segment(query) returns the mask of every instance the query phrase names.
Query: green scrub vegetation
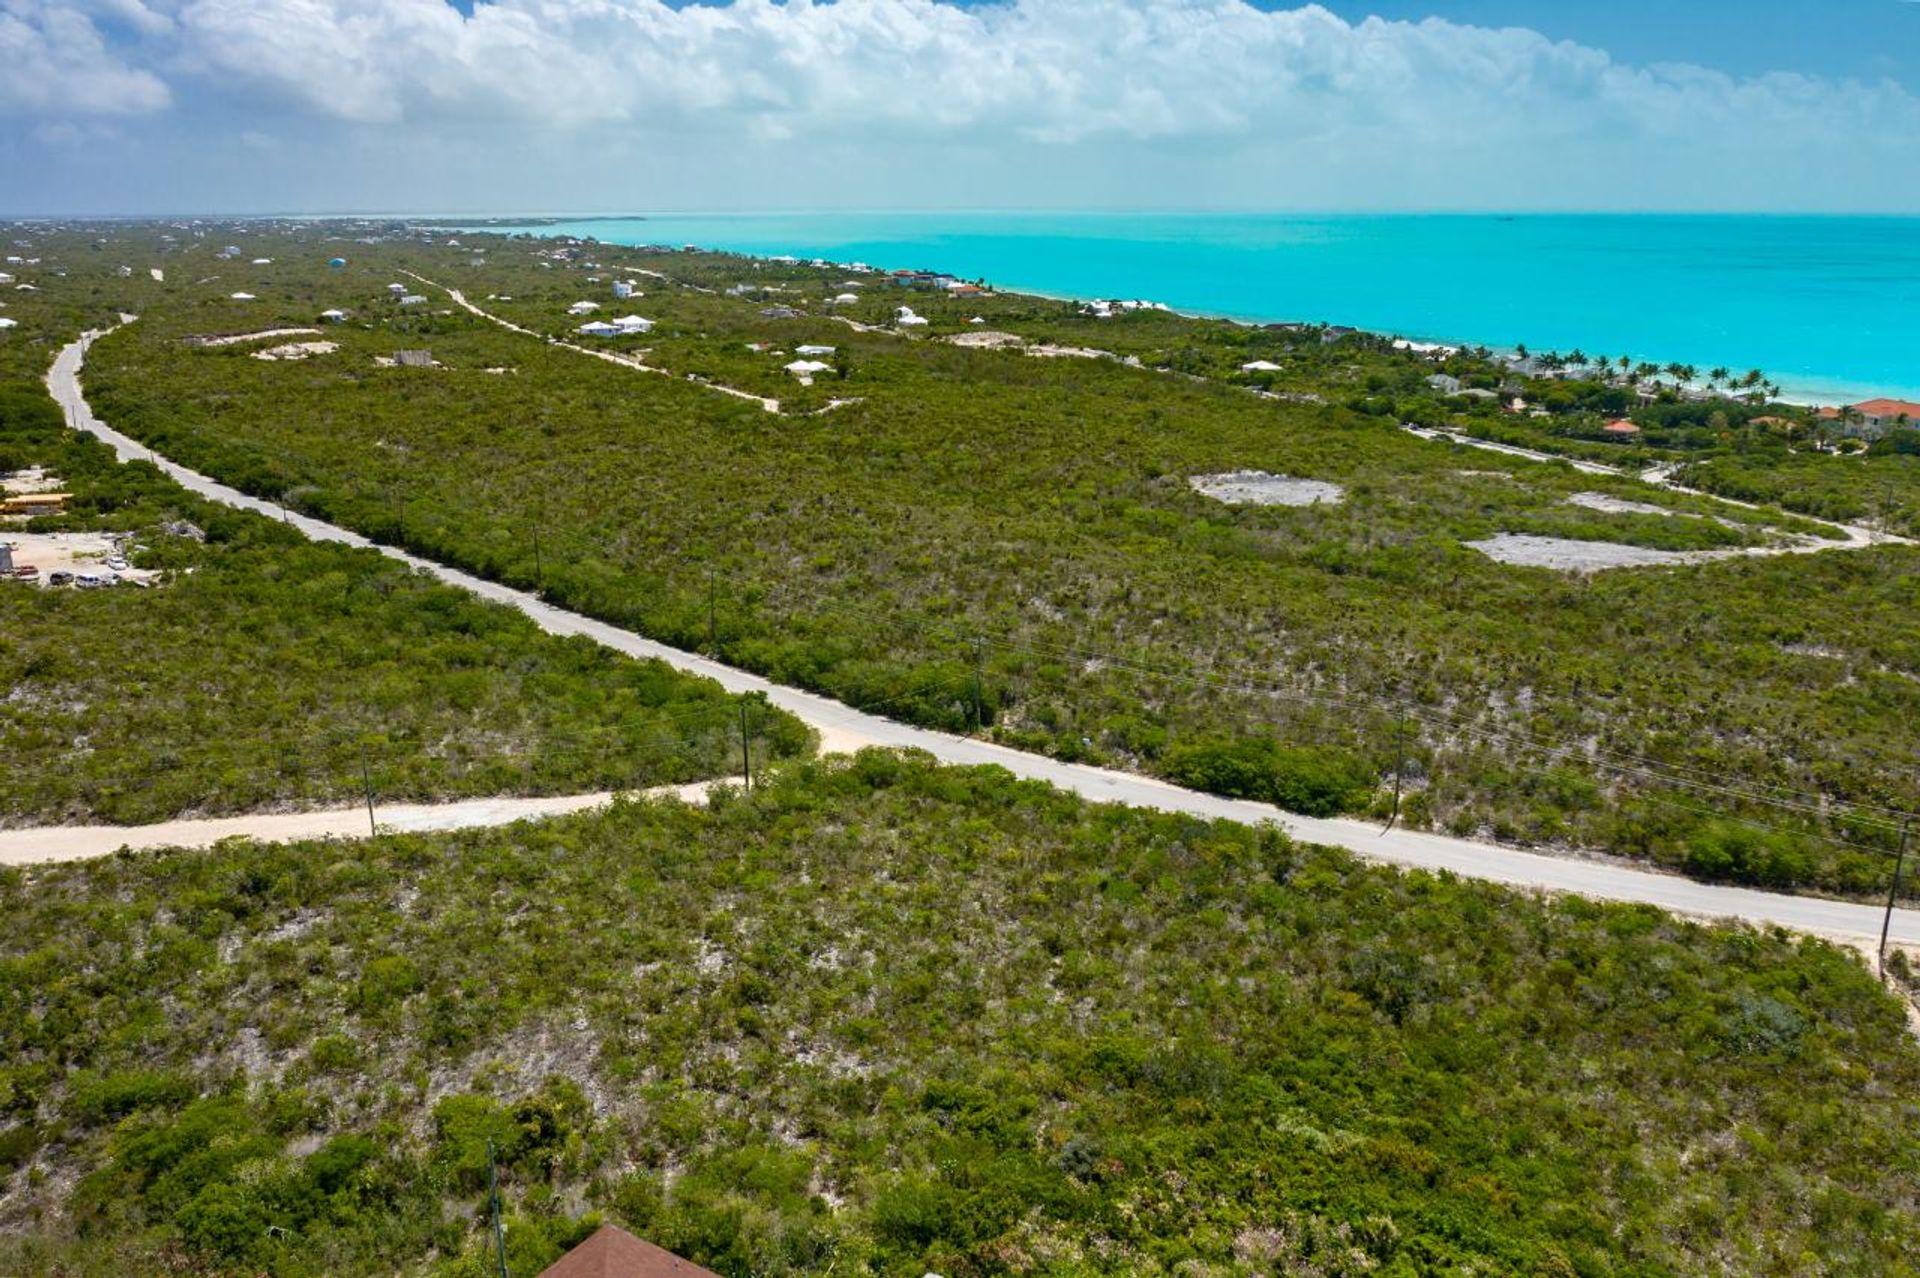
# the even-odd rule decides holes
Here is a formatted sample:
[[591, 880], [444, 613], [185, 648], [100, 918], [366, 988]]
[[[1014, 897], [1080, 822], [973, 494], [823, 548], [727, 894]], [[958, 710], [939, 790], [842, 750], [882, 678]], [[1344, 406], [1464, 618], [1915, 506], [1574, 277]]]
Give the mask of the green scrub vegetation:
[[1920, 1056], [1898, 1006], [1851, 955], [1818, 941], [1379, 868], [1263, 830], [1088, 803], [1002, 774], [873, 752], [790, 767], [750, 795], [724, 790], [710, 809], [661, 800], [505, 830], [127, 856], [0, 876], [0, 1272], [487, 1275], [486, 1139], [500, 1157], [511, 1273], [530, 1275], [605, 1217], [726, 1274], [1897, 1274], [1920, 1267]]
[[[0, 474], [40, 464], [74, 495], [65, 514], [10, 526], [29, 533], [106, 529], [131, 534], [133, 567], [161, 573], [153, 588], [76, 589], [0, 581], [0, 756], [8, 761], [0, 824], [138, 823], [174, 817], [359, 803], [369, 783], [381, 802], [513, 794], [568, 793], [689, 781], [736, 771], [741, 758], [738, 704], [716, 685], [579, 640], [547, 636], [520, 614], [435, 582], [373, 552], [310, 542], [278, 522], [195, 499], [144, 461], [121, 466], [103, 444], [67, 430], [43, 387], [16, 380], [0, 385]], [[756, 704], [748, 717], [753, 750], [764, 759], [806, 751], [808, 734], [792, 717]]]
[[[1899, 818], [1920, 800], [1910, 765], [1920, 716], [1919, 551], [1885, 547], [1577, 575], [1494, 562], [1467, 544], [1508, 532], [1670, 550], [1730, 550], [1835, 534], [1780, 511], [1748, 511], [1634, 482], [1410, 436], [1403, 421], [1471, 428], [1498, 412], [1429, 385], [1439, 368], [1501, 385], [1478, 354], [1436, 362], [1370, 337], [1311, 328], [1258, 328], [1147, 311], [1097, 320], [1069, 303], [1009, 295], [960, 298], [864, 276], [857, 303], [835, 304], [847, 273], [715, 255], [578, 246], [462, 233], [463, 246], [266, 231], [254, 241], [271, 268], [213, 262], [206, 243], [169, 249], [169, 284], [129, 306], [143, 318], [94, 348], [87, 384], [105, 418], [181, 461], [253, 491], [684, 647], [929, 726], [985, 730], [1021, 748], [1177, 776], [1197, 748], [1241, 737], [1244, 758], [1315, 758], [1344, 808], [1382, 814], [1397, 774], [1409, 823], [1549, 847], [1592, 848], [1713, 877], [1852, 893], [1884, 892]], [[1624, 389], [1522, 379], [1552, 416], [1499, 418], [1623, 461], [1658, 450], [1602, 442], [1597, 426], [1635, 398]], [[1248, 469], [1336, 484], [1342, 501], [1296, 508], [1226, 505], [1191, 490], [1191, 477]], [[293, 363], [253, 359], [261, 343], [201, 348], [186, 338], [309, 324], [340, 349]], [[575, 300], [655, 320], [651, 333], [603, 341], [576, 336]], [[948, 339], [990, 331], [1115, 358], [962, 348]], [[779, 371], [802, 343], [836, 347], [810, 388]], [[443, 283], [536, 335], [495, 327], [408, 272]], [[646, 373], [546, 343], [555, 335], [665, 369]], [[1601, 511], [1570, 500], [1588, 494], [1652, 504], [1667, 513]], [[903, 304], [931, 320], [911, 333], [877, 332]], [[383, 367], [397, 349], [429, 349], [439, 368]], [[713, 383], [780, 398], [780, 413], [715, 391]], [[387, 295], [392, 281], [428, 298], [404, 308]], [[642, 295], [616, 300], [614, 279], [633, 278]], [[1247, 791], [1283, 792], [1283, 768]], [[242, 278], [257, 301], [228, 297]]]

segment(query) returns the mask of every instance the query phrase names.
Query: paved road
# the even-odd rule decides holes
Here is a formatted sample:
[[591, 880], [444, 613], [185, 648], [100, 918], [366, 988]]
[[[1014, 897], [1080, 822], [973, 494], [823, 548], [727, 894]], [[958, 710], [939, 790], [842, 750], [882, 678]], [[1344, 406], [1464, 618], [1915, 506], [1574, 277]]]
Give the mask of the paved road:
[[[1877, 939], [1883, 912], [1877, 907], [1707, 884], [1614, 863], [1547, 856], [1485, 842], [1399, 829], [1386, 833], [1360, 820], [1303, 818], [1263, 804], [1217, 797], [1134, 774], [1060, 761], [986, 742], [902, 724], [661, 644], [609, 624], [559, 608], [526, 593], [417, 557], [307, 516], [288, 514], [286, 520], [315, 539], [371, 548], [485, 598], [516, 608], [549, 633], [586, 636], [630, 656], [659, 659], [739, 693], [756, 692], [817, 729], [828, 751], [871, 746], [920, 748], [947, 764], [1000, 766], [1021, 777], [1042, 780], [1088, 798], [1252, 824], [1273, 822], [1301, 840], [1339, 846], [1369, 859], [1521, 887], [1657, 906], [1693, 916], [1734, 918], [1814, 933], [1855, 944]], [[110, 443], [123, 460], [151, 459], [182, 485], [209, 499], [281, 519], [280, 508], [166, 460], [96, 419], [85, 402], [78, 376], [90, 335], [62, 350], [48, 374], [48, 385], [74, 425]], [[1893, 914], [1892, 937], [1897, 944], [1920, 946], [1920, 911], [1898, 910]]]

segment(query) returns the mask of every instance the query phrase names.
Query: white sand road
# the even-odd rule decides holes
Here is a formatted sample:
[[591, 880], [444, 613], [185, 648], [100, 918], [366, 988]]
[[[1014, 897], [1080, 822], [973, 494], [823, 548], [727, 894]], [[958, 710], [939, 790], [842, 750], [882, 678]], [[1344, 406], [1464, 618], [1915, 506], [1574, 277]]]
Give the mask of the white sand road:
[[[868, 745], [924, 750], [944, 763], [999, 766], [1018, 776], [1043, 781], [1092, 799], [1251, 824], [1272, 823], [1301, 840], [1342, 847], [1369, 859], [1519, 887], [1655, 906], [1696, 917], [1730, 918], [1822, 935], [1856, 946], [1877, 941], [1883, 911], [1877, 906], [1701, 883], [1616, 862], [1558, 857], [1479, 841], [1401, 829], [1386, 832], [1361, 820], [1304, 818], [1267, 805], [1204, 794], [1138, 775], [1052, 759], [1000, 745], [902, 724], [679, 650], [467, 573], [371, 542], [358, 534], [299, 514], [286, 519], [310, 537], [374, 549], [484, 598], [516, 608], [549, 633], [585, 636], [634, 657], [659, 659], [691, 674], [711, 678], [732, 692], [757, 692], [821, 732], [825, 749], [842, 750]], [[48, 385], [74, 425], [107, 441], [124, 460], [149, 458], [180, 483], [209, 499], [281, 519], [280, 509], [157, 456], [95, 418], [83, 397], [78, 375], [91, 334], [61, 350], [48, 375]], [[1920, 946], [1920, 911], [1902, 908], [1892, 915], [1892, 939], [1902, 946]], [[13, 832], [8, 839], [54, 838], [52, 833]], [[279, 817], [244, 818], [262, 832]], [[550, 800], [529, 800], [529, 816]], [[449, 809], [443, 829], [462, 820]]]

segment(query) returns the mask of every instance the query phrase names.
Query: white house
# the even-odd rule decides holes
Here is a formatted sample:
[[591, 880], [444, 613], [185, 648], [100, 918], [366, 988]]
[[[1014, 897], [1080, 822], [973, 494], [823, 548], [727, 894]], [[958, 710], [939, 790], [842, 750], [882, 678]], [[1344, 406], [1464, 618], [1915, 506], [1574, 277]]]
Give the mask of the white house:
[[272, 265], [272, 259], [268, 258], [257, 258], [252, 260], [251, 264], [257, 266]]
[[15, 277], [10, 273], [0, 272], [0, 284], [10, 284], [15, 282]]
[[623, 334], [648, 333], [654, 326], [654, 321], [637, 315], [628, 315], [614, 319], [611, 323]]
[[802, 344], [795, 347], [796, 354], [803, 356], [831, 355], [837, 350], [833, 345]]
[[801, 385], [811, 385], [814, 375], [831, 370], [831, 365], [812, 360], [796, 360], [784, 366], [785, 370], [795, 376]]
[[247, 301], [255, 300], [255, 295], [247, 292], [235, 292], [229, 295], [232, 300]]
[[398, 304], [402, 306], [412, 306], [425, 304], [428, 300], [425, 296], [416, 294], [403, 294], [398, 299]]
[[592, 313], [599, 309], [598, 304], [590, 301], [583, 300], [576, 302], [569, 306], [568, 313], [574, 315], [584, 315]]
[[928, 324], [928, 320], [918, 315], [909, 306], [902, 306], [896, 309], [895, 319], [896, 325], [901, 327], [922, 326]]
[[1240, 365], [1241, 372], [1274, 372], [1283, 371], [1282, 365], [1263, 359], [1257, 359]]
[[331, 323], [344, 323], [348, 318], [348, 312], [337, 308], [333, 308], [322, 312], [320, 316], [321, 321]]
[[634, 289], [632, 283], [628, 281], [614, 281], [612, 288], [613, 294], [616, 299], [626, 299], [632, 296]]
[[10, 329], [18, 326], [18, 321], [12, 318], [0, 317], [0, 329]]
[[395, 282], [388, 285], [387, 290], [389, 294], [395, 297], [399, 297], [407, 293], [407, 287], [403, 284]]
[[849, 292], [844, 292], [835, 296], [832, 300], [834, 304], [838, 305], [857, 304], [860, 300], [859, 295]]
[[622, 335], [622, 330], [613, 324], [603, 321], [595, 320], [579, 326], [576, 331], [584, 335], [598, 337], [615, 337]]

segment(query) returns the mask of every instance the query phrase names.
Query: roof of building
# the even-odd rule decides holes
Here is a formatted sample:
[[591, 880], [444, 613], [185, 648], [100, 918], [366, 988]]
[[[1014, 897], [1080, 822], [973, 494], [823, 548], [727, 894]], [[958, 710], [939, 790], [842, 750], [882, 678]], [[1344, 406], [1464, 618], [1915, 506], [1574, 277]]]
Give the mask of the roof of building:
[[542, 1272], [538, 1278], [719, 1278], [713, 1272], [642, 1240], [615, 1225], [605, 1225]]
[[1857, 412], [1878, 417], [1898, 416], [1905, 415], [1920, 421], [1920, 403], [1884, 398], [1880, 398], [1853, 405]]
[[430, 350], [395, 350], [394, 361], [398, 366], [417, 367], [431, 367], [434, 363]]
[[1607, 423], [1603, 428], [1607, 432], [1622, 434], [1636, 434], [1640, 432], [1640, 427], [1631, 421], [1620, 420]]

